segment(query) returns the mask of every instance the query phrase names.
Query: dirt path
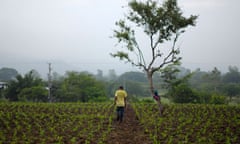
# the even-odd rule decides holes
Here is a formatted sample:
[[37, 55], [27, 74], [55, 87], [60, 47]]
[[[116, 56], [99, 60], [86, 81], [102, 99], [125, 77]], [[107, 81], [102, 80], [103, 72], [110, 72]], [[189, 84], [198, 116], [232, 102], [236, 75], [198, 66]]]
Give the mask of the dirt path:
[[144, 129], [141, 125], [139, 121], [138, 119], [137, 121], [136, 115], [131, 105], [128, 105], [127, 109], [125, 111], [124, 115], [124, 119], [122, 123], [120, 123], [115, 120], [114, 121], [112, 130], [108, 137], [108, 138], [106, 141], [107, 144], [152, 144], [152, 143], [149, 138], [149, 135], [145, 133], [144, 134]]

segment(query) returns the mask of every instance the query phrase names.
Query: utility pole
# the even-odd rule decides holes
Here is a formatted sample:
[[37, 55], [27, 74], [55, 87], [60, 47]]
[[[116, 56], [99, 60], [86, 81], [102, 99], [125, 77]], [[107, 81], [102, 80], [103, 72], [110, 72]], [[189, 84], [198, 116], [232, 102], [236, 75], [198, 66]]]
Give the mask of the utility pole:
[[52, 86], [51, 75], [52, 68], [51, 67], [51, 63], [48, 63], [48, 70], [49, 68], [48, 77], [48, 94], [49, 102], [51, 103], [52, 102], [51, 91]]

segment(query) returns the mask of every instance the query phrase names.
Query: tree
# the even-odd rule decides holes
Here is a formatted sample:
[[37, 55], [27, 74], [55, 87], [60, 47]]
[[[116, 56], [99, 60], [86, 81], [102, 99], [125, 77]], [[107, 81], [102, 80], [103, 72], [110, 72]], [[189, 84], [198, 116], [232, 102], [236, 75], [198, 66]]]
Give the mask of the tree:
[[104, 80], [103, 73], [103, 71], [99, 69], [97, 71], [96, 77], [95, 75], [96, 79], [100, 80]]
[[[130, 63], [134, 66], [138, 67], [146, 72], [150, 87], [150, 91], [153, 96], [154, 92], [153, 80], [152, 78], [153, 74], [169, 64], [175, 64], [179, 63], [181, 59], [178, 55], [180, 51], [176, 46], [176, 43], [180, 35], [185, 32], [185, 28], [189, 26], [195, 26], [197, 16], [184, 17], [182, 12], [177, 4], [177, 0], [165, 0], [161, 6], [156, 1], [150, 0], [144, 2], [140, 2], [133, 0], [128, 3], [130, 9], [124, 20], [119, 20], [115, 25], [120, 29], [114, 30], [113, 38], [117, 39], [119, 44], [123, 44], [121, 45], [126, 49], [110, 54], [113, 56]], [[144, 35], [149, 38], [149, 44], [150, 58], [147, 62], [146, 56], [144, 56], [143, 48], [141, 48], [138, 41], [136, 32], [139, 32], [139, 29], [142, 30]], [[165, 47], [160, 47], [167, 42], [172, 42], [171, 46], [169, 48]]]
[[167, 89], [168, 89], [168, 93], [167, 94], [169, 98], [173, 100], [173, 102], [180, 103], [191, 103], [196, 102], [197, 97], [195, 93], [190, 87], [188, 82], [192, 75], [192, 73], [186, 73], [185, 75], [181, 75], [181, 77], [177, 77], [180, 72], [179, 67], [178, 67], [170, 65], [161, 70], [162, 74], [161, 76], [164, 81], [164, 84]]
[[107, 78], [109, 81], [113, 81], [117, 79], [117, 75], [114, 69], [110, 69], [108, 72], [108, 74]]
[[1, 68], [0, 71], [0, 81], [9, 81], [16, 77], [18, 74], [17, 70], [10, 68]]
[[147, 80], [144, 73], [140, 72], [127, 72], [123, 73], [122, 75], [120, 75], [118, 79], [120, 80], [118, 81], [124, 81], [125, 80], [137, 82], [143, 82], [143, 83], [147, 82]]
[[196, 93], [185, 83], [182, 83], [174, 87], [174, 90], [172, 94], [172, 100], [177, 103], [194, 103], [198, 102], [198, 98]]
[[173, 66], [169, 66], [171, 65], [168, 66], [161, 70], [161, 78], [162, 78], [164, 82], [163, 86], [164, 84], [164, 87], [170, 91], [177, 85], [183, 82], [182, 81], [182, 80], [177, 79], [177, 73], [179, 73], [180, 72], [178, 68]]
[[191, 77], [190, 82], [191, 87], [196, 88], [194, 89], [202, 90], [202, 86], [205, 82], [205, 78], [204, 78], [208, 73], [204, 71], [200, 71], [202, 70], [199, 68], [197, 69], [193, 72], [193, 73]]
[[39, 102], [47, 102], [48, 100], [48, 92], [46, 88], [42, 86], [34, 86], [29, 88], [24, 88], [23, 91], [22, 89], [18, 96], [18, 98], [20, 101], [24, 101]]
[[104, 86], [104, 84], [96, 80], [95, 80], [93, 76], [87, 73], [72, 72], [68, 72], [67, 75], [67, 76], [64, 80], [61, 86], [61, 95], [58, 96], [58, 99], [61, 101], [75, 102], [76, 101], [87, 102], [94, 99], [104, 99], [104, 97], [106, 101], [106, 94]]
[[229, 66], [229, 72], [226, 73], [223, 77], [223, 82], [228, 83], [240, 83], [240, 73], [237, 67], [235, 66]]
[[10, 100], [11, 101], [18, 101], [19, 99], [19, 94], [26, 88], [30, 88], [38, 86], [40, 86], [44, 87], [42, 79], [41, 80], [38, 76], [37, 78], [35, 74], [36, 71], [32, 70], [31, 71], [23, 76], [19, 75], [16, 76], [15, 80], [11, 80], [7, 89], [6, 90], [6, 98]]
[[214, 69], [210, 72], [209, 72], [202, 76], [202, 85], [201, 83], [203, 90], [210, 92], [212, 91], [213, 92], [219, 92], [219, 91], [221, 84], [221, 73], [215, 66]]
[[232, 101], [232, 98], [240, 94], [240, 88], [239, 84], [231, 83], [227, 83], [229, 84], [225, 84], [223, 88], [223, 90], [225, 93], [225, 94], [229, 96], [229, 100]]

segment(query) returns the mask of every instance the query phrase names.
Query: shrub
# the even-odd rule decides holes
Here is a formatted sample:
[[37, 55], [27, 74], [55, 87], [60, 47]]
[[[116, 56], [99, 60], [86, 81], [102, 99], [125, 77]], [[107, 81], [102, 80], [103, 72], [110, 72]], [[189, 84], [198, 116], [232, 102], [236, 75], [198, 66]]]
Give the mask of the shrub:
[[212, 94], [211, 97], [210, 104], [226, 104], [226, 97], [222, 95], [216, 94]]
[[209, 104], [211, 100], [211, 93], [203, 91], [195, 91], [195, 93], [196, 93], [198, 98], [197, 99], [197, 103], [202, 104]]
[[196, 103], [198, 99], [197, 93], [190, 88], [187, 84], [181, 84], [177, 86], [170, 92], [170, 93], [172, 97], [173, 102], [178, 103]]
[[144, 103], [154, 103], [154, 100], [152, 99], [142, 99], [141, 102]]

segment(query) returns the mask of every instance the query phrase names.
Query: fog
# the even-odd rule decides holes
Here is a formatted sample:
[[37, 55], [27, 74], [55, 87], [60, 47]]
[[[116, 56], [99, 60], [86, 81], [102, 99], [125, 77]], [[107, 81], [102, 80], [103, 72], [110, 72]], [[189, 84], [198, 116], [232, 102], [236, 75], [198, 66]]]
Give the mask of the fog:
[[[25, 73], [33, 69], [39, 71], [42, 75], [46, 75], [48, 71], [48, 63], [52, 63], [53, 72], [63, 73], [67, 70], [85, 71], [95, 72], [100, 69], [106, 72], [110, 69], [115, 69], [118, 74], [127, 71], [137, 71], [138, 69], [131, 66], [111, 57], [109, 54], [117, 49], [115, 46], [117, 41], [110, 38], [115, 27], [115, 22], [124, 16], [127, 11], [127, 1], [123, 0], [106, 0], [102, 1], [96, 0], [5, 0], [0, 0], [0, 67], [7, 67], [14, 68], [21, 73]], [[201, 68], [202, 70], [209, 71], [216, 67], [223, 71], [227, 71], [229, 65], [240, 67], [240, 61], [238, 57], [240, 51], [239, 47], [240, 43], [238, 39], [240, 20], [238, 15], [240, 11], [238, 7], [240, 3], [240, 0], [179, 0], [179, 5], [182, 9], [184, 14], [188, 17], [190, 14], [199, 15], [196, 27], [189, 27], [179, 40], [178, 45], [179, 43], [183, 66], [192, 69]]]

